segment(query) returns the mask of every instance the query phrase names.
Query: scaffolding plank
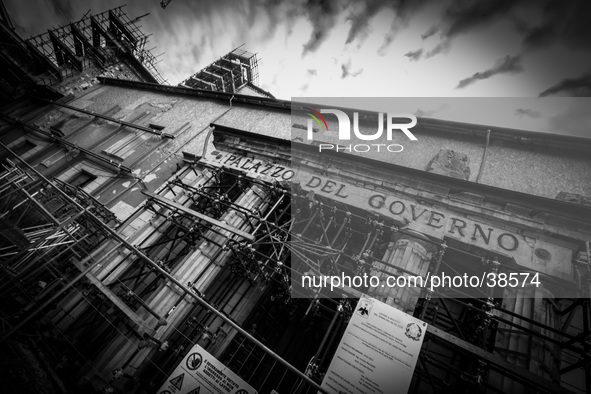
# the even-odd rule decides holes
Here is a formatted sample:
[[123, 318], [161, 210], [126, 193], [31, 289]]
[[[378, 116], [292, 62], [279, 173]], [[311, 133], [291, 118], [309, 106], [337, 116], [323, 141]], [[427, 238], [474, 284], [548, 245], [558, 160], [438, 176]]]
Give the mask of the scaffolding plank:
[[148, 191], [142, 190], [143, 194], [153, 199], [190, 215], [194, 216], [211, 224], [233, 233], [252, 242], [254, 241], [254, 236], [227, 224], [227, 223], [219, 221], [210, 217], [188, 208], [182, 205]]
[[[91, 273], [87, 273], [86, 278], [95, 286], [118, 308], [133, 322], [148, 334], [153, 335], [154, 333], [154, 329], [150, 328], [144, 320], [138, 315], [126, 304], [117, 296], [105, 285]], [[76, 267], [83, 272], [85, 268], [79, 262], [75, 262]]]

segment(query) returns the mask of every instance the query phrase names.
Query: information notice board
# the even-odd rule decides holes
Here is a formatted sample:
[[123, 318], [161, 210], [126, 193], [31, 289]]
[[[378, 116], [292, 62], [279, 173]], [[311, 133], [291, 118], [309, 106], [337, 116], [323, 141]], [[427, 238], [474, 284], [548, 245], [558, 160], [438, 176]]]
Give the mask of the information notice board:
[[237, 375], [198, 345], [194, 345], [177, 367], [157, 392], [159, 394], [257, 394], [257, 391], [250, 386]]
[[386, 304], [371, 298], [364, 297], [359, 300], [340, 343], [322, 382], [322, 387], [330, 393], [339, 394], [407, 394], [427, 328], [426, 323]]

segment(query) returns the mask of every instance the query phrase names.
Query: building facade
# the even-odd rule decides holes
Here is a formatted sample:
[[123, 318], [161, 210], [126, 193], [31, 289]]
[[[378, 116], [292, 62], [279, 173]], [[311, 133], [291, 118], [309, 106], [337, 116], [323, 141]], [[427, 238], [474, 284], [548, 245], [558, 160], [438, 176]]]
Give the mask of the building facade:
[[[128, 80], [98, 76], [93, 84], [59, 94], [62, 85], [49, 85], [55, 97], [29, 90], [1, 107], [0, 252], [3, 331], [2, 346], [7, 356], [3, 387], [17, 391], [27, 386], [31, 392], [156, 392], [193, 345], [198, 344], [261, 393], [312, 393], [323, 377], [362, 291], [430, 324], [409, 392], [426, 393], [466, 392], [583, 393], [591, 389], [589, 358], [589, 240], [591, 236], [591, 177], [588, 139], [421, 118], [415, 132], [420, 143], [394, 154], [373, 155], [331, 151], [318, 155], [318, 142], [306, 141], [306, 120], [299, 103], [276, 99], [244, 82], [242, 92], [156, 84], [141, 71]], [[538, 275], [539, 283], [517, 286], [500, 285], [482, 290], [416, 287], [355, 289], [347, 286], [334, 291], [299, 286], [300, 275], [373, 275], [381, 278], [435, 275], [446, 272], [475, 275]], [[361, 131], [372, 130], [378, 114], [359, 110]], [[320, 142], [337, 144], [334, 136], [328, 132]]]

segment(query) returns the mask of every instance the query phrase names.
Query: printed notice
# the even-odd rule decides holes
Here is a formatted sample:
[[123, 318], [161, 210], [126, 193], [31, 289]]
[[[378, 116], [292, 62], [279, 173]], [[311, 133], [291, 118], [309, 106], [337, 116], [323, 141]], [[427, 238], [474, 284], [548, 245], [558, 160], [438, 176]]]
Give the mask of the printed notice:
[[426, 323], [375, 299], [363, 297], [359, 301], [322, 383], [322, 387], [330, 393], [339, 394], [407, 394], [427, 328]]
[[187, 354], [158, 391], [156, 392], [160, 394], [256, 394], [258, 392], [245, 382], [237, 375], [198, 345], [195, 345]]

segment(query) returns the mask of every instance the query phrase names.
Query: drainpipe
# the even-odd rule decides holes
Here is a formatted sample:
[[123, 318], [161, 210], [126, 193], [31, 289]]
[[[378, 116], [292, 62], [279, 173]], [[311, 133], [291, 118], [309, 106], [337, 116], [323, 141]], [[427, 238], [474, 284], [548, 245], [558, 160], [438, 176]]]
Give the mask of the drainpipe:
[[475, 181], [476, 183], [480, 183], [480, 179], [483, 172], [484, 166], [486, 161], [488, 150], [491, 130], [489, 129], [487, 130], [486, 139], [486, 143], [484, 148], [484, 152], [482, 158], [478, 174]]
[[[208, 143], [214, 128], [210, 125], [210, 129], [205, 139], [203, 148], [202, 155], [201, 157], [205, 158], [207, 150]], [[229, 101], [230, 107], [224, 113], [219, 116], [213, 121], [210, 124], [214, 123], [232, 109], [232, 101], [234, 97], [234, 95], [233, 94]]]

